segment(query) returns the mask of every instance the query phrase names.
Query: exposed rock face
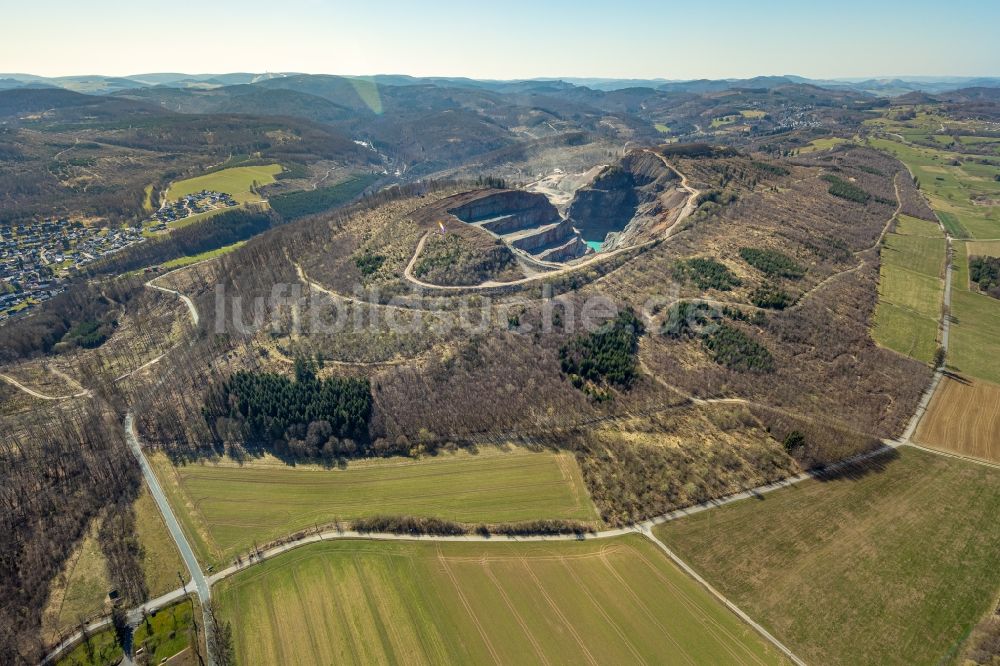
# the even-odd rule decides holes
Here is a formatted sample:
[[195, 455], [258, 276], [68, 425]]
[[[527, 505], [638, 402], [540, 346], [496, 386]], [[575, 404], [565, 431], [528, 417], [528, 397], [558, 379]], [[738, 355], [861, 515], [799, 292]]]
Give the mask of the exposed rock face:
[[584, 255], [588, 249], [570, 221], [561, 217], [558, 211], [543, 194], [514, 190], [490, 193], [451, 209], [447, 211], [464, 222], [478, 226], [500, 237], [507, 245], [547, 261], [565, 261]]
[[515, 190], [497, 192], [472, 201], [448, 211], [463, 221], [477, 224], [496, 234], [504, 234], [527, 228], [558, 222], [560, 218], [557, 210], [543, 194]]
[[527, 234], [520, 234], [510, 240], [511, 246], [530, 252], [557, 245], [563, 245], [576, 235], [572, 225], [569, 220], [562, 220], [557, 223], [538, 228]]
[[570, 240], [564, 244], [551, 248], [541, 250], [536, 256], [540, 259], [547, 261], [556, 261], [560, 262], [572, 260], [587, 253], [587, 246], [585, 242], [578, 234], [574, 234]]
[[578, 190], [568, 209], [568, 214], [585, 239], [601, 240], [610, 232], [623, 230], [635, 214], [638, 204], [634, 178], [617, 163], [604, 169], [591, 184]]
[[658, 156], [646, 151], [633, 151], [614, 164], [610, 165], [600, 172], [589, 185], [578, 190], [568, 209], [569, 218], [585, 239], [605, 241], [604, 250], [637, 240], [656, 219], [684, 197], [675, 195], [678, 176]]

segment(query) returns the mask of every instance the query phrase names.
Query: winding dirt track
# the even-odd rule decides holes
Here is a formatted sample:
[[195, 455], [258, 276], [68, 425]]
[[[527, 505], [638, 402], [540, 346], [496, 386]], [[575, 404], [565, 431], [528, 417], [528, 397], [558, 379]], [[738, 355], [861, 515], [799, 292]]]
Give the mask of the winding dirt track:
[[[277, 555], [311, 543], [334, 539], [362, 539], [378, 541], [430, 541], [434, 542], [467, 541], [560, 541], [616, 538], [625, 534], [638, 533], [649, 539], [679, 567], [702, 585], [722, 603], [798, 665], [805, 663], [760, 625], [717, 591], [652, 534], [652, 528], [657, 525], [738, 501], [763, 495], [820, 476], [815, 472], [805, 472], [798, 475], [721, 498], [670, 512], [629, 526], [581, 534], [485, 537], [474, 534], [448, 536], [363, 533], [347, 530], [331, 530], [309, 534], [262, 551], [254, 557], [203, 578], [198, 563], [194, 561], [192, 573], [200, 593], [207, 599], [211, 585]], [[939, 368], [919, 404], [903, 436], [898, 440], [884, 440], [879, 448], [826, 467], [822, 474], [834, 473], [847, 467], [876, 457], [901, 446], [910, 446], [948, 457], [961, 457], [915, 444], [910, 439], [942, 378], [942, 369]], [[144, 609], [150, 611], [167, 606], [186, 595], [186, 585], [130, 611], [133, 617]], [[535, 281], [556, 273], [576, 270], [625, 250], [633, 250], [640, 246], [634, 245], [552, 273], [503, 284], [520, 284]], [[678, 218], [667, 232], [666, 237], [694, 210], [693, 205], [698, 193], [681, 173], [683, 187], [690, 192], [687, 203]], [[491, 288], [485, 285], [474, 287], [448, 287], [423, 283], [413, 280], [410, 273], [427, 235], [418, 244], [406, 270], [407, 278], [426, 288], [439, 290]], [[178, 291], [158, 286], [151, 280], [145, 286], [176, 295], [187, 304], [193, 322], [197, 325], [199, 318], [197, 310], [191, 299]], [[65, 640], [47, 655], [43, 663], [50, 663], [83, 638], [79, 632]], [[688, 396], [694, 404], [725, 403], [748, 403], [742, 398], [727, 398], [703, 400]], [[131, 429], [131, 414], [127, 423], [126, 431], [140, 460], [144, 460], [141, 444]], [[308, 280], [301, 268], [296, 265], [300, 278], [315, 288], [338, 298], [352, 299], [330, 291]], [[942, 317], [943, 346], [947, 348], [948, 318]], [[89, 632], [110, 625], [110, 618], [89, 625]], [[901, 208], [901, 201], [879, 238], [879, 243]], [[946, 275], [949, 297], [952, 266], [949, 253]], [[29, 393], [38, 395], [5, 375], [0, 376]], [[1000, 465], [962, 457], [972, 462], [996, 468]], [[169, 505], [163, 497], [162, 512], [172, 514]], [[860, 265], [836, 275], [858, 270], [863, 264], [863, 259]], [[810, 291], [828, 282], [829, 278]]]
[[50, 396], [34, 390], [22, 384], [11, 376], [4, 374], [0, 374], [0, 379], [5, 381], [24, 392], [36, 398], [49, 401], [53, 401], [64, 400], [79, 397], [84, 397], [90, 395], [89, 391], [85, 389], [75, 394], [59, 396]]

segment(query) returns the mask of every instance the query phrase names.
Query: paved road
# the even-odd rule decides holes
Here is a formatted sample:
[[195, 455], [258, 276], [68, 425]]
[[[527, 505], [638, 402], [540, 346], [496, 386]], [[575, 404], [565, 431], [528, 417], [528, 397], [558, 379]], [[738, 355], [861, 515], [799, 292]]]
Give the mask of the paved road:
[[[902, 437], [898, 440], [883, 440], [880, 447], [828, 466], [820, 472], [811, 471], [721, 498], [667, 513], [630, 526], [576, 535], [482, 536], [475, 534], [452, 536], [363, 533], [350, 530], [332, 530], [308, 535], [267, 549], [255, 557], [231, 566], [205, 578], [136, 436], [131, 411], [126, 417], [125, 425], [126, 437], [140, 463], [144, 477], [188, 568], [203, 606], [209, 600], [211, 585], [267, 559], [308, 544], [337, 539], [362, 539], [382, 541], [482, 542], [523, 541], [565, 541], [615, 538], [632, 533], [639, 533], [652, 540], [672, 561], [798, 665], [805, 663], [773, 636], [715, 589], [653, 535], [652, 529], [657, 525], [746, 499], [753, 498], [818, 477], [834, 473], [902, 446], [909, 446], [935, 454], [999, 468], [1000, 466], [919, 446], [909, 441], [942, 378], [943, 369], [939, 368], [923, 396]], [[947, 350], [950, 325], [951, 285], [952, 281], [951, 238], [946, 236], [949, 250], [946, 267], [946, 280], [941, 329], [943, 347]], [[173, 603], [187, 593], [186, 585], [130, 611], [130, 617], [141, 613], [142, 609], [152, 610]], [[180, 296], [188, 306], [194, 323], [198, 324], [198, 313], [191, 299], [177, 291], [161, 287], [148, 282], [146, 286]], [[77, 634], [67, 639], [45, 658], [45, 664], [81, 638]], [[719, 402], [746, 402], [743, 398], [694, 401], [698, 403]], [[105, 619], [88, 626], [88, 631], [103, 628], [111, 620]], [[688, 188], [691, 193], [689, 205], [697, 191]], [[23, 388], [8, 376], [0, 376]], [[296, 265], [302, 278], [302, 269]]]
[[[244, 560], [240, 565], [232, 565], [204, 579], [194, 560], [194, 566], [206, 589], [226, 578], [278, 555], [312, 543], [342, 539], [359, 539], [381, 541], [466, 542], [550, 542], [607, 539], [637, 533], [652, 538], [686, 572], [700, 582], [712, 593], [798, 664], [803, 663], [776, 639], [751, 620], [731, 602], [715, 590], [685, 563], [664, 545], [653, 537], [651, 531], [655, 526], [750, 498], [759, 498], [774, 491], [825, 475], [834, 474], [847, 467], [879, 456], [905, 445], [934, 454], [1000, 469], [999, 465], [922, 447], [909, 441], [897, 440], [883, 440], [881, 447], [828, 466], [821, 472], [807, 472], [724, 497], [667, 513], [630, 526], [582, 534], [510, 536], [499, 535], [486, 537], [475, 534], [452, 536], [395, 534], [391, 533], [363, 533], [351, 530], [331, 530], [307, 535], [262, 551], [259, 556]], [[164, 607], [180, 599], [190, 591], [190, 584], [182, 588], [178, 588], [131, 611], [130, 615], [141, 613], [141, 609], [153, 610]], [[80, 640], [80, 634], [76, 634], [62, 642], [46, 659], [47, 663], [61, 651]], [[163, 498], [166, 509], [170, 511], [154, 476], [149, 488], [157, 488], [154, 497]], [[103, 628], [111, 621], [107, 619], [89, 625], [88, 630]], [[168, 524], [179, 530], [171, 512]], [[149, 468], [147, 463], [143, 467], [144, 475]], [[182, 542], [186, 545], [183, 533], [179, 533]], [[187, 551], [193, 560], [193, 554], [188, 546]]]
[[141, 445], [136, 434], [133, 415], [130, 411], [126, 416], [124, 428], [127, 440], [141, 467], [144, 478], [163, 517], [168, 529], [180, 552], [195, 585], [199, 600], [203, 604], [207, 603], [210, 598], [210, 587], [203, 575], [196, 558], [168, 502], [156, 476], [142, 450]]

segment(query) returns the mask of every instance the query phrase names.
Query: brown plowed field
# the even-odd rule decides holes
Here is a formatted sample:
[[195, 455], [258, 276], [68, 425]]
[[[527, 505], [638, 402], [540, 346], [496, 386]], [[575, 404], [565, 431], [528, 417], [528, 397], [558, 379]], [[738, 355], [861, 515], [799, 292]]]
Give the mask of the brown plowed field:
[[939, 449], [1000, 463], [1000, 385], [976, 379], [945, 377], [931, 402], [930, 406], [915, 435], [915, 440], [920, 444]]

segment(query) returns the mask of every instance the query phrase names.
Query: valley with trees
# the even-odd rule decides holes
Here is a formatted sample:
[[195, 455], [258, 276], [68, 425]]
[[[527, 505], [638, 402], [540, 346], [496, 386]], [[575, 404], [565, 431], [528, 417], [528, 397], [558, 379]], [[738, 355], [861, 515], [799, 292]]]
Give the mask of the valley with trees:
[[[995, 664], [1000, 657], [1000, 522], [1000, 151], [1000, 84], [810, 80], [793, 76], [710, 80], [491, 80], [291, 74], [47, 78], [0, 74], [0, 253], [0, 457], [0, 662], [18, 664], [562, 663]], [[126, 238], [82, 262], [85, 237]]]

